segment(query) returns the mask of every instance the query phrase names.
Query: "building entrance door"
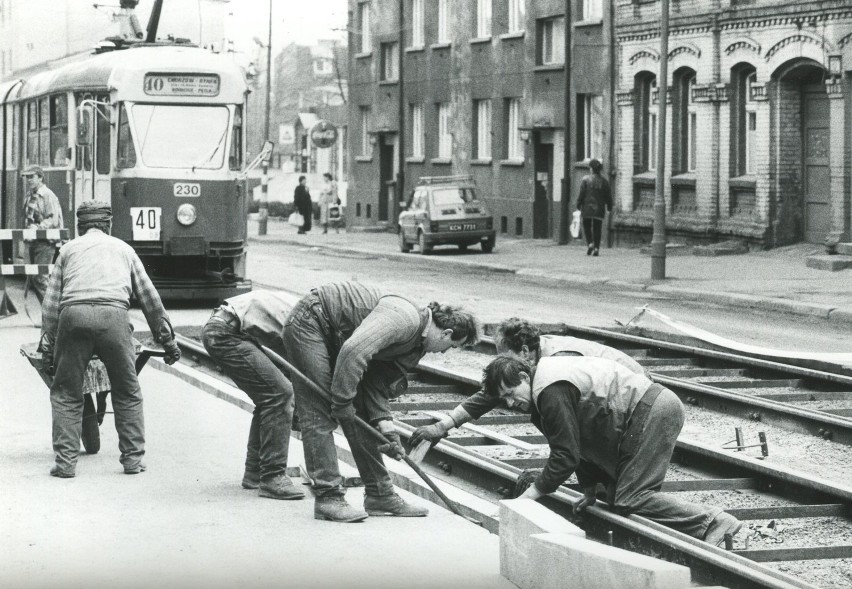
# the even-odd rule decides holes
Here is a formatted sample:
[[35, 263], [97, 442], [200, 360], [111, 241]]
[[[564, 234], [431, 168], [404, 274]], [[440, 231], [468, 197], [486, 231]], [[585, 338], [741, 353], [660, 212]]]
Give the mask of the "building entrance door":
[[379, 142], [379, 167], [380, 175], [379, 182], [380, 188], [379, 192], [378, 215], [378, 221], [389, 221], [389, 212], [393, 209], [391, 205], [392, 199], [395, 198], [393, 171], [394, 171], [394, 155], [395, 151], [394, 144], [384, 135], [380, 135]]
[[804, 85], [802, 98], [803, 104], [802, 138], [803, 140], [802, 183], [804, 211], [805, 239], [808, 243], [823, 243], [830, 229], [830, 176], [829, 159], [830, 147], [829, 143], [830, 131], [829, 101], [824, 85], [820, 84]]
[[533, 238], [548, 238], [552, 236], [552, 228], [551, 217], [553, 194], [553, 143], [543, 143], [542, 132], [534, 132], [534, 153], [535, 165], [533, 215]]

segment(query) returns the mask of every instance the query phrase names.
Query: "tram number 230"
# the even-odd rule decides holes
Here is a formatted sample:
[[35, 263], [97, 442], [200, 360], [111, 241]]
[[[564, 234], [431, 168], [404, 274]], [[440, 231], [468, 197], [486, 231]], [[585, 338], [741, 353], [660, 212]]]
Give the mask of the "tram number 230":
[[159, 241], [161, 232], [161, 215], [162, 209], [159, 207], [130, 207], [131, 214], [133, 237], [133, 241]]

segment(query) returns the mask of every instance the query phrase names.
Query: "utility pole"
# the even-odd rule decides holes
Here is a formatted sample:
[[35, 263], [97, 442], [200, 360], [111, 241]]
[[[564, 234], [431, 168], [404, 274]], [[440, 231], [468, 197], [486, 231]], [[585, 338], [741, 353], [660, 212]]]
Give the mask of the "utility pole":
[[563, 176], [561, 187], [561, 192], [559, 234], [558, 245], [567, 245], [570, 240], [569, 227], [571, 214], [570, 207], [571, 192], [573, 181], [573, 168], [575, 157], [575, 110], [573, 106], [573, 77], [572, 58], [573, 24], [572, 7], [574, 0], [565, 0], [564, 49], [564, 143]]
[[[266, 83], [265, 116], [264, 120], [265, 140], [270, 140], [271, 85], [272, 78], [271, 74], [272, 48], [272, 0], [269, 0], [269, 11], [268, 34], [266, 47], [267, 51]], [[262, 166], [261, 198], [259, 203], [258, 230], [258, 235], [262, 236], [267, 234], [268, 209], [268, 160], [264, 160]]]
[[658, 91], [656, 174], [654, 208], [654, 222], [651, 246], [651, 256], [652, 260], [651, 275], [652, 280], [661, 280], [666, 278], [666, 233], [665, 229], [666, 217], [666, 209], [664, 185], [665, 175], [666, 133], [668, 78], [669, 0], [660, 0], [661, 4], [660, 64], [657, 83]]
[[405, 123], [404, 72], [404, 59], [405, 25], [404, 10], [405, 0], [398, 0], [399, 11], [398, 82], [398, 126], [397, 141], [398, 171], [396, 185], [396, 192], [392, 209], [392, 215], [394, 223], [399, 218], [400, 200], [405, 198], [404, 186], [405, 178]]

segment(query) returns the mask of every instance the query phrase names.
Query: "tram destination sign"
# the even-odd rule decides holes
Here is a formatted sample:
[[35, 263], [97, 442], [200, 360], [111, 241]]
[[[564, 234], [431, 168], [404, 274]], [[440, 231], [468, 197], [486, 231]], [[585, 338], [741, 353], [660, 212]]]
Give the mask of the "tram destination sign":
[[205, 74], [150, 73], [145, 75], [143, 86], [145, 94], [152, 96], [180, 96], [213, 97], [219, 95], [220, 85], [219, 75]]

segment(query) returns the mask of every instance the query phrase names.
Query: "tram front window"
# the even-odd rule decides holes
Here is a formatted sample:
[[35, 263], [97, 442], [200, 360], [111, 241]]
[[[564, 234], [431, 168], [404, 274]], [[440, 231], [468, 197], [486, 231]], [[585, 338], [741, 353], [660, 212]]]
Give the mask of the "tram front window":
[[229, 126], [229, 112], [226, 106], [192, 106], [136, 104], [132, 107], [134, 127], [140, 157], [145, 166], [159, 168], [179, 168], [218, 169], [223, 166]]

